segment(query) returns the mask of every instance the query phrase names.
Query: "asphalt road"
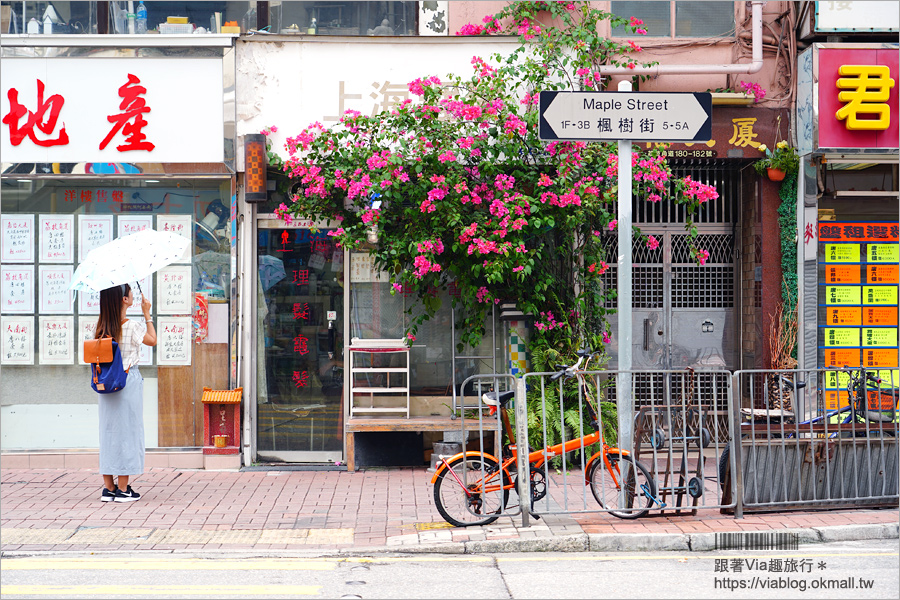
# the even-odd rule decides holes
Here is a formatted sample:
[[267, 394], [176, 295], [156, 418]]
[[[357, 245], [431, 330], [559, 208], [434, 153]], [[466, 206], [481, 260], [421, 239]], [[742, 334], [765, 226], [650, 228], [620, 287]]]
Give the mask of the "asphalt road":
[[4, 598], [419, 598], [541, 598], [694, 598], [898, 598], [900, 594], [898, 540], [874, 540], [802, 546], [796, 551], [733, 551], [701, 553], [530, 553], [473, 555], [391, 554], [355, 557], [317, 557], [308, 555], [188, 554], [137, 552], [126, 554], [35, 554], [28, 556], [8, 556], [0, 560], [0, 594]]

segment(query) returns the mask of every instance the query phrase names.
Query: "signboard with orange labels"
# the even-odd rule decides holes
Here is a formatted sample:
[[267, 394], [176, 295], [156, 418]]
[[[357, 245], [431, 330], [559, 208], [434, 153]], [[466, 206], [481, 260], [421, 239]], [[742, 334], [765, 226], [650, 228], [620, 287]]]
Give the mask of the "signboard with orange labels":
[[[900, 229], [896, 222], [831, 222], [819, 222], [819, 290], [818, 297], [819, 367], [857, 367], [890, 369], [898, 367], [898, 288], [900, 281]], [[832, 400], [837, 403], [836, 395]]]

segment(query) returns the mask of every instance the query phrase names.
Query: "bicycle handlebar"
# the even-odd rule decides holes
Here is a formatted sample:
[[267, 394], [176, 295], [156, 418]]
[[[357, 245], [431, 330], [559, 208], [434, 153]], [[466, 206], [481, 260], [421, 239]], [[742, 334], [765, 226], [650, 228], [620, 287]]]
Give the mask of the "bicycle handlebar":
[[592, 357], [594, 353], [591, 353], [589, 349], [586, 349], [578, 351], [578, 360], [572, 365], [555, 365], [559, 370], [550, 377], [551, 381], [555, 381], [564, 376], [569, 377], [573, 376], [574, 372], [578, 370], [584, 361], [585, 357]]

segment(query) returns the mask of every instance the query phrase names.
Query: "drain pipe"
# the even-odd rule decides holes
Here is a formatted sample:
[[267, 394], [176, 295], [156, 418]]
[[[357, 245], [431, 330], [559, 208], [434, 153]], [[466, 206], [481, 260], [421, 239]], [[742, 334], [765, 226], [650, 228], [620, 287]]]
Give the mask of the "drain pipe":
[[599, 73], [606, 76], [613, 75], [642, 75], [657, 76], [667, 74], [749, 74], [759, 72], [763, 65], [762, 46], [763, 42], [762, 23], [762, 7], [766, 2], [755, 0], [751, 2], [752, 42], [752, 61], [748, 64], [739, 64], [719, 65], [713, 64], [637, 66], [633, 68], [614, 66], [599, 66]]

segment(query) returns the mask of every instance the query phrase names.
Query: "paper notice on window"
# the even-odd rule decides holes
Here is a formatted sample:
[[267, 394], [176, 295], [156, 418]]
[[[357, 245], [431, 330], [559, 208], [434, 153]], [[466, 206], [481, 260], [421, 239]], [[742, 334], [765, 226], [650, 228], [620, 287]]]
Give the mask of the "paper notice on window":
[[79, 237], [78, 248], [78, 261], [83, 262], [91, 250], [110, 242], [113, 238], [113, 215], [88, 215], [78, 214], [78, 232]]
[[61, 215], [49, 215], [41, 214], [40, 219], [40, 262], [51, 263], [71, 263], [74, 259], [74, 228], [75, 214]]
[[190, 315], [193, 311], [193, 300], [191, 280], [191, 266], [170, 266], [159, 271], [157, 275], [157, 314], [175, 315]]
[[158, 337], [157, 350], [157, 365], [162, 366], [182, 366], [191, 364], [191, 345], [192, 323], [190, 317], [158, 317], [157, 333]]
[[[192, 238], [192, 219], [190, 215], [157, 215], [157, 230], [171, 232], [191, 240]], [[190, 262], [191, 256], [191, 247], [189, 244], [182, 255], [175, 263], [181, 263]]]
[[99, 315], [100, 299], [100, 293], [89, 290], [79, 290], [77, 294], [79, 306], [79, 313], [82, 314]]
[[73, 274], [73, 265], [39, 265], [39, 289], [40, 313], [48, 315], [53, 314], [73, 314], [74, 304], [73, 292], [69, 289]]
[[146, 294], [147, 298], [152, 302], [153, 296], [153, 279], [152, 274], [139, 281], [140, 287], [133, 282], [128, 283], [132, 287], [133, 297], [133, 303], [127, 310], [126, 315], [142, 315], [142, 294]]
[[34, 265], [3, 265], [0, 269], [0, 312], [10, 314], [34, 314]]
[[[153, 348], [144, 344], [141, 344], [140, 349], [140, 357], [138, 363], [139, 366], [152, 365]], [[144, 324], [147, 323], [143, 317], [137, 317], [132, 319], [139, 323]]]
[[338, 249], [333, 252], [331, 259], [331, 272], [338, 272], [342, 271], [343, 267], [343, 250]]
[[152, 229], [152, 215], [120, 215], [118, 218], [118, 228], [117, 237], [119, 238], [147, 229]]
[[69, 365], [74, 363], [74, 340], [76, 336], [74, 326], [74, 316], [58, 317], [40, 316], [39, 321], [40, 343], [40, 364], [51, 365]]
[[0, 329], [2, 329], [2, 339], [0, 339], [0, 364], [7, 365], [34, 365], [34, 316], [23, 317], [9, 316], [2, 316], [0, 320]]
[[0, 218], [0, 228], [2, 232], [0, 236], [0, 263], [29, 263], [34, 262], [34, 215], [28, 215], [5, 215]]
[[351, 253], [350, 263], [351, 265], [351, 283], [364, 283], [385, 282], [389, 282], [389, 275], [385, 272], [376, 270], [374, 258], [370, 253]]
[[97, 317], [85, 316], [79, 316], [78, 321], [78, 339], [77, 343], [79, 355], [79, 363], [85, 363], [83, 342], [94, 338], [97, 321]]

